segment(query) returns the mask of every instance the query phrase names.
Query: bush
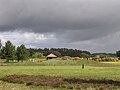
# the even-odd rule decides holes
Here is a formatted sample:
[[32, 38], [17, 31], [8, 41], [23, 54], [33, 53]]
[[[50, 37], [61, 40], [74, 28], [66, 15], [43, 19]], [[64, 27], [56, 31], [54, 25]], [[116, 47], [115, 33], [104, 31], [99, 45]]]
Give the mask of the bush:
[[34, 58], [43, 58], [43, 54], [38, 52], [37, 52], [31, 57]]
[[82, 60], [82, 58], [78, 57], [74, 57], [73, 60]]
[[96, 58], [95, 61], [100, 61], [98, 62], [102, 61], [106, 61], [111, 62], [109, 61], [115, 62], [120, 60], [117, 58]]
[[37, 60], [37, 62], [44, 62], [46, 60]]
[[62, 60], [69, 60], [73, 59], [69, 56], [66, 56], [62, 57]]

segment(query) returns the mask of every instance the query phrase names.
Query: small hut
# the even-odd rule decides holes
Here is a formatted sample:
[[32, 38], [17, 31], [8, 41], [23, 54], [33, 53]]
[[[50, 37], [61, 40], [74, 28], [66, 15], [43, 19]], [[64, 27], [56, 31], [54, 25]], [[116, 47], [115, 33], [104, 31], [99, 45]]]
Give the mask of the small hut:
[[52, 54], [50, 54], [46, 56], [48, 61], [49, 58], [50, 59], [57, 58], [57, 56], [51, 53]]

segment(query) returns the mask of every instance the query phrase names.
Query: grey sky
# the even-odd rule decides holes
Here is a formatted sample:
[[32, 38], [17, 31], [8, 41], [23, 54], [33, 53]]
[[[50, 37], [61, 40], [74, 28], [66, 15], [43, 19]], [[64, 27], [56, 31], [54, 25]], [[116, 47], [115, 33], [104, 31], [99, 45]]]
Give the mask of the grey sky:
[[[120, 6], [120, 1], [118, 0], [0, 0], [0, 32], [1, 38], [5, 41], [9, 39], [13, 41], [15, 44], [19, 45], [20, 43], [24, 43], [29, 46], [34, 47], [61, 47], [76, 48], [85, 50], [89, 50], [92, 52], [115, 52], [115, 50], [120, 49], [119, 46], [120, 44], [118, 38], [119, 38], [120, 24], [120, 14], [119, 10]], [[25, 41], [23, 38], [26, 33], [32, 37], [29, 36]], [[15, 38], [19, 40], [12, 39]], [[39, 37], [39, 39], [35, 38]], [[22, 35], [23, 37], [20, 36]], [[34, 37], [31, 36], [33, 35]]]

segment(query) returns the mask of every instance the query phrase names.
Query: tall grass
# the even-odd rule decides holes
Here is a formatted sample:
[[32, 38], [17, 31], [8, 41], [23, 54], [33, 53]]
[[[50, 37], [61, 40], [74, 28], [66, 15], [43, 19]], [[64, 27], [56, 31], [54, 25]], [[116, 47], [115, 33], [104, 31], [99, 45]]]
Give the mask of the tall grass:
[[67, 89], [66, 89], [62, 88], [64, 89], [60, 88], [55, 88], [44, 86], [46, 87], [40, 86], [35, 87], [37, 86], [27, 86], [24, 84], [11, 83], [0, 81], [0, 90], [69, 90]]

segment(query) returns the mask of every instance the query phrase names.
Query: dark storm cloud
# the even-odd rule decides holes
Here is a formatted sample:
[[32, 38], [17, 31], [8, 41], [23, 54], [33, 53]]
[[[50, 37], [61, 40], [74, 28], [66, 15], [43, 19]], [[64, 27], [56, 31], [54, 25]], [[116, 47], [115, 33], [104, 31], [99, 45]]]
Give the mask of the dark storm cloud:
[[54, 33], [56, 36], [56, 38], [61, 38], [60, 40], [74, 41], [94, 39], [97, 38], [102, 37], [111, 33], [119, 31], [120, 27], [120, 15], [119, 11], [120, 5], [120, 1], [118, 0], [0, 0], [0, 31], [8, 31], [17, 30], [15, 29], [30, 31], [38, 33]]

